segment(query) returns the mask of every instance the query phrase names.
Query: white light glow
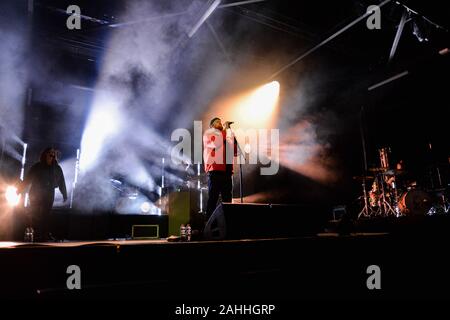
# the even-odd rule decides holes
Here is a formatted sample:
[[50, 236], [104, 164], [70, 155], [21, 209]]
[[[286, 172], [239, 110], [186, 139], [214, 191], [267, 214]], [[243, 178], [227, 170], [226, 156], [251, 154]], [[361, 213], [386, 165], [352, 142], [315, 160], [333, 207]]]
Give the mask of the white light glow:
[[96, 98], [83, 135], [81, 144], [80, 169], [87, 170], [93, 166], [99, 158], [103, 149], [107, 139], [115, 133], [120, 131], [121, 121], [120, 113], [118, 112], [117, 101], [114, 101], [113, 98], [106, 97], [103, 92], [98, 98]]
[[278, 100], [280, 88], [279, 84], [276, 80], [257, 89], [247, 100], [243, 102], [242, 109], [242, 117], [247, 119], [251, 119], [253, 122], [260, 123], [265, 121], [270, 118]]
[[20, 201], [21, 195], [19, 194], [17, 194], [17, 188], [13, 186], [8, 186], [6, 190], [5, 195], [8, 205], [12, 207], [18, 205]]

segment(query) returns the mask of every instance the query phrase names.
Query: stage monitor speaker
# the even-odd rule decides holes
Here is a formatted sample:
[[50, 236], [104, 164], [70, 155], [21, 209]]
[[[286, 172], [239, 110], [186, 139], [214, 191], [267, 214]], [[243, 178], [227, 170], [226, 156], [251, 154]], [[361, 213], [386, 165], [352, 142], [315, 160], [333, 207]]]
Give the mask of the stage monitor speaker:
[[110, 217], [110, 237], [113, 238], [154, 239], [167, 237], [168, 227], [168, 216], [166, 215], [129, 214], [112, 214]]
[[159, 231], [159, 226], [158, 224], [155, 224], [151, 225], [132, 225], [132, 239], [156, 239], [160, 238]]
[[242, 204], [222, 203], [216, 209], [208, 220], [204, 229], [203, 236], [205, 240], [244, 239], [283, 238], [306, 236], [311, 236], [323, 231], [332, 209], [325, 206], [298, 205], [264, 204]]

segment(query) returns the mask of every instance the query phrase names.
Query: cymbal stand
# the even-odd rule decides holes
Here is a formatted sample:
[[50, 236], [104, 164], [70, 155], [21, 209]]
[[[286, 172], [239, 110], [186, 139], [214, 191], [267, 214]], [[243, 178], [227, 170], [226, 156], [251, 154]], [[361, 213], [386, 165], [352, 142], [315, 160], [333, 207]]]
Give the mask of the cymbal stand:
[[[391, 182], [388, 182], [388, 186], [389, 184], [391, 189], [392, 187], [393, 193], [393, 199], [391, 202], [393, 206], [394, 214], [398, 217], [401, 215], [400, 210], [398, 205], [399, 201], [398, 191], [397, 187], [396, 176], [394, 175]], [[391, 180], [390, 178], [388, 181]]]
[[445, 213], [449, 213], [450, 209], [450, 204], [448, 200], [445, 196], [444, 194], [443, 197], [444, 205], [443, 203], [444, 211]]
[[365, 217], [371, 217], [372, 213], [372, 209], [369, 209], [368, 203], [367, 199], [368, 199], [366, 188], [366, 180], [367, 179], [363, 178], [362, 187], [363, 187], [363, 191], [364, 205], [363, 209], [359, 212], [358, 217], [358, 218]]
[[362, 186], [363, 188], [364, 206], [363, 208], [358, 215], [358, 219], [362, 216], [367, 217], [371, 217], [372, 213], [372, 209], [370, 207], [370, 210], [368, 204], [367, 200], [366, 181], [365, 177], [367, 173], [368, 169], [367, 162], [366, 148], [366, 144], [364, 134], [363, 124], [364, 120], [364, 106], [361, 107], [360, 116], [360, 130], [362, 146], [363, 156], [364, 174]]
[[391, 183], [393, 183], [392, 187], [394, 191], [394, 198], [395, 206], [394, 208], [395, 214], [398, 218], [401, 215], [400, 210], [398, 205], [399, 201], [397, 186], [397, 183], [394, 175], [394, 181]]
[[446, 193], [442, 193], [440, 196], [442, 203], [442, 209], [444, 212], [445, 213], [449, 213], [450, 209], [450, 204], [445, 194]]
[[392, 207], [390, 203], [386, 200], [384, 182], [384, 174], [382, 174], [382, 177], [380, 185], [381, 185], [381, 196], [384, 212], [384, 216], [389, 216], [389, 214], [397, 215], [395, 214], [397, 214], [393, 208]]

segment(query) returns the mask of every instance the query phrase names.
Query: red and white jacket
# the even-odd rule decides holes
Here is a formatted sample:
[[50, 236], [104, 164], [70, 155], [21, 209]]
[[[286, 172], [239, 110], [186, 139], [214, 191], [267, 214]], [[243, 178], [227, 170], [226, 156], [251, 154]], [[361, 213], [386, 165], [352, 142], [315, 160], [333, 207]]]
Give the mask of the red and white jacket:
[[204, 149], [203, 151], [205, 172], [216, 171], [226, 171], [226, 164], [231, 164], [232, 167], [234, 158], [237, 155], [237, 145], [235, 142], [235, 137], [230, 129], [221, 131], [211, 127], [210, 129], [206, 130], [203, 136], [203, 143]]

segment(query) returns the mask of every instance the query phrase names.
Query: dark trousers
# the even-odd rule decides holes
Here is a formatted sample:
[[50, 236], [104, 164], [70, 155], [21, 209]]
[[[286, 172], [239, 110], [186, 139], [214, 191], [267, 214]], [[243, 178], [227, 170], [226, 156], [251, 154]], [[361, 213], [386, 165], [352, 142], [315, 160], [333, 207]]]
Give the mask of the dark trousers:
[[217, 203], [220, 195], [223, 202], [232, 202], [232, 191], [233, 187], [232, 178], [232, 173], [224, 171], [210, 171], [208, 174], [208, 193], [209, 193], [206, 211], [207, 219], [211, 216], [217, 206]]
[[51, 210], [53, 205], [54, 199], [54, 193], [50, 193], [37, 196], [30, 195], [31, 222], [31, 226], [32, 226], [35, 232], [35, 236], [37, 241], [43, 241], [48, 240], [48, 236], [50, 231], [51, 215]]

